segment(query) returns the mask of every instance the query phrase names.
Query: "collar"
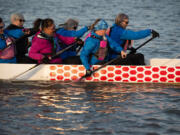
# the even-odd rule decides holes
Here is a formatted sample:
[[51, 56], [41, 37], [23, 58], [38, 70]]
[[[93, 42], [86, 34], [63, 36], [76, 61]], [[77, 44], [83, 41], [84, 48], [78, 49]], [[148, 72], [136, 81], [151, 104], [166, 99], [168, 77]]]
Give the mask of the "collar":
[[20, 27], [13, 24], [10, 24], [6, 29], [10, 30], [13, 29], [23, 29], [25, 27]]
[[41, 32], [36, 36], [43, 39], [52, 40], [53, 40], [53, 37], [52, 37], [48, 35], [43, 32]]
[[124, 29], [124, 28], [116, 24], [113, 24], [113, 27], [118, 27], [122, 29]]

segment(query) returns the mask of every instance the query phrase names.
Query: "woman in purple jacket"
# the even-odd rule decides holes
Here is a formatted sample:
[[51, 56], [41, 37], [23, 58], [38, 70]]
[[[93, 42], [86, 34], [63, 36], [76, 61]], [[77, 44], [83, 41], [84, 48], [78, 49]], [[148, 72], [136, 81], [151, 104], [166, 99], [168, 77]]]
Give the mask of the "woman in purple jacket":
[[63, 62], [62, 61], [61, 58], [57, 57], [58, 58], [52, 58], [53, 55], [56, 54], [57, 50], [59, 47], [59, 45], [57, 41], [59, 40], [59, 34], [58, 36], [55, 32], [55, 25], [53, 20], [49, 18], [42, 20], [41, 25], [41, 31], [36, 34], [32, 41], [32, 43], [31, 47], [29, 51], [29, 57], [31, 57], [33, 59], [38, 61], [38, 63], [54, 63], [58, 64]]

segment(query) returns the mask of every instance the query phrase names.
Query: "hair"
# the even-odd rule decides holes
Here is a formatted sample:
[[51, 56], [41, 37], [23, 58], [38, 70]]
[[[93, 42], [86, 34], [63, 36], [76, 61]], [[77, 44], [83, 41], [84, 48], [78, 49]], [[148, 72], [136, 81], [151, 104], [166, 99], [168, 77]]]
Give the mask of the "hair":
[[47, 28], [53, 24], [54, 24], [54, 23], [53, 19], [49, 18], [47, 18], [43, 20], [41, 24], [42, 31], [44, 28]]
[[116, 25], [120, 25], [123, 20], [125, 19], [129, 19], [128, 15], [127, 15], [123, 13], [119, 13], [116, 17], [115, 19], [115, 23]]
[[96, 25], [97, 23], [98, 25], [98, 23], [101, 19], [102, 18], [97, 18], [99, 19], [96, 19], [94, 23], [90, 26], [90, 30], [93, 30]]
[[34, 21], [33, 26], [33, 28], [36, 30], [40, 29], [44, 30], [42, 29], [47, 28], [53, 24], [54, 24], [54, 23], [53, 19], [49, 18], [44, 19], [38, 18]]
[[12, 23], [17, 20], [22, 19], [24, 19], [24, 16], [22, 14], [18, 13], [14, 13], [12, 14], [11, 15], [10, 19], [11, 23]]
[[69, 19], [63, 24], [63, 28], [67, 30], [78, 26], [79, 22], [78, 20], [73, 19]]
[[0, 16], [0, 23], [4, 22], [3, 21], [3, 20]]
[[43, 20], [44, 19], [38, 18], [33, 22], [33, 29], [38, 30], [42, 29], [41, 28], [41, 24]]

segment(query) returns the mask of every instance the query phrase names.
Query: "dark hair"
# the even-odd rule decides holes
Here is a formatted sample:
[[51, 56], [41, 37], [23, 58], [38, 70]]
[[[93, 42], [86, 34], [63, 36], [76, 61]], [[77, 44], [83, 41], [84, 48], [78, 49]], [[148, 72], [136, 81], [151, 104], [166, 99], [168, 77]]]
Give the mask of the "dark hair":
[[3, 20], [0, 16], [0, 23], [4, 22], [3, 21]]
[[44, 19], [38, 18], [33, 22], [33, 29], [38, 30], [40, 30], [40, 26], [43, 20]]
[[43, 29], [48, 27], [52, 25], [54, 22], [51, 18], [41, 19], [42, 18], [38, 18], [34, 21], [33, 26], [33, 28], [37, 30], [41, 28], [43, 31]]
[[45, 27], [46, 28], [52, 25], [53, 23], [54, 25], [54, 21], [52, 19], [48, 18], [47, 18], [43, 20], [41, 24], [42, 31]]

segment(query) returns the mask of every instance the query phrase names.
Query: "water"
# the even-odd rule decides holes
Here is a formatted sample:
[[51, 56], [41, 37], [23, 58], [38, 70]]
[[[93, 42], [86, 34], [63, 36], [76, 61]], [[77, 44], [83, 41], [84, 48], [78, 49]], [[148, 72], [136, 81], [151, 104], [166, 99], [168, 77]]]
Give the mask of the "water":
[[[180, 134], [180, 86], [155, 84], [132, 84], [110, 83], [82, 83], [60, 82], [26, 82], [22, 83], [0, 82], [0, 134], [3, 135], [92, 135], [133, 135], [176, 135]], [[32, 27], [32, 23], [37, 17], [44, 18], [50, 17], [54, 19], [56, 24], [62, 23], [69, 18], [75, 18], [79, 20], [81, 26], [91, 24], [97, 18], [103, 18], [107, 21], [109, 25], [112, 25], [115, 17], [120, 11], [129, 14], [130, 20], [129, 29], [137, 30], [149, 28], [155, 29], [159, 32], [161, 37], [150, 42], [138, 51], [145, 54], [146, 59], [155, 58], [173, 58], [179, 55], [180, 49], [179, 45], [180, 41], [180, 0], [91, 0], [0, 0], [0, 15], [8, 26], [9, 22], [10, 13], [19, 12], [24, 14], [26, 20], [25, 27]], [[146, 39], [135, 41], [135, 48], [146, 40]]]
[[103, 83], [93, 83], [49, 82], [29, 82], [15, 83], [1, 82], [0, 85], [0, 131], [1, 135], [13, 135], [17, 134], [26, 135], [60, 135], [89, 135], [93, 134], [102, 135], [117, 135], [121, 134], [128, 135], [170, 135], [168, 134], [175, 135], [180, 134], [179, 125], [180, 127], [180, 92], [179, 86], [155, 84], [157, 85], [135, 84]]

